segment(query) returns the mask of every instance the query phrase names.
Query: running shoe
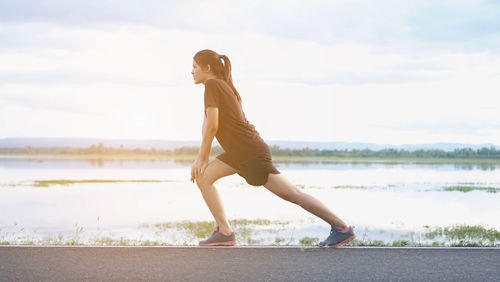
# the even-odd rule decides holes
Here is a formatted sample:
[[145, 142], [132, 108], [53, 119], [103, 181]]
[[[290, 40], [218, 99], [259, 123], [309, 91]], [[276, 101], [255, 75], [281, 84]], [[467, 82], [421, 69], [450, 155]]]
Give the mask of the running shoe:
[[214, 231], [212, 235], [208, 239], [200, 241], [199, 244], [201, 246], [233, 246], [237, 244], [237, 241], [235, 240], [235, 236], [234, 232], [227, 236], [219, 232], [219, 227], [217, 226]]
[[332, 226], [331, 229], [330, 234], [327, 239], [319, 243], [318, 246], [328, 248], [334, 248], [346, 243], [354, 239], [356, 236], [353, 230], [353, 228], [351, 225], [346, 231], [342, 231], [342, 229]]

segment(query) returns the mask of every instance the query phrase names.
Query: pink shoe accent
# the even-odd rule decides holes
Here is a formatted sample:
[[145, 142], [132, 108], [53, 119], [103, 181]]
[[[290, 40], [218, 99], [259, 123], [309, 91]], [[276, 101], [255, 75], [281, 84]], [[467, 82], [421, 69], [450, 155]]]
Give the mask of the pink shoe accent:
[[200, 246], [232, 246], [237, 244], [237, 242], [235, 239], [234, 241], [218, 242], [211, 243], [207, 244], [200, 244]]

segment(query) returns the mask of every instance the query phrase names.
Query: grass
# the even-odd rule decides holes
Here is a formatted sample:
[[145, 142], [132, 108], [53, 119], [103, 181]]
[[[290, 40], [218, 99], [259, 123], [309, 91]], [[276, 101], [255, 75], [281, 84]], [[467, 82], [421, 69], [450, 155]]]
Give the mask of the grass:
[[67, 185], [71, 184], [90, 183], [144, 183], [148, 183], [169, 182], [173, 182], [170, 180], [37, 180], [33, 182], [33, 186], [38, 187], [47, 187], [50, 185]]
[[[139, 225], [139, 229], [151, 229], [156, 239], [143, 239], [143, 234], [138, 238], [128, 238], [124, 236], [118, 237], [111, 233], [107, 235], [102, 235], [98, 224], [98, 233], [94, 234], [86, 241], [82, 240], [85, 228], [76, 224], [74, 233], [70, 237], [65, 237], [61, 234], [55, 236], [46, 236], [41, 239], [37, 239], [31, 234], [27, 234], [25, 228], [15, 222], [13, 226], [19, 230], [4, 233], [0, 238], [0, 245], [86, 245], [109, 246], [162, 246], [185, 245], [195, 245], [198, 240], [204, 239], [212, 234], [214, 227], [214, 221], [177, 221]], [[444, 246], [457, 247], [500, 247], [500, 231], [479, 225], [455, 225], [446, 227], [436, 227], [424, 226], [426, 230], [422, 235], [410, 232], [393, 241], [372, 240], [365, 234], [357, 234], [358, 238], [349, 242], [344, 246], [412, 247], [440, 247]], [[264, 219], [231, 219], [230, 223], [237, 236], [240, 245], [262, 245], [265, 240], [268, 245], [283, 246], [315, 246], [321, 239], [316, 237], [303, 237], [297, 240], [293, 236], [293, 229], [289, 222], [275, 221]], [[176, 242], [166, 240], [164, 235], [170, 231], [185, 239], [184, 241]], [[286, 227], [292, 228], [292, 236], [284, 236], [278, 232]], [[261, 232], [270, 237], [258, 238]], [[15, 238], [7, 241], [6, 237]], [[19, 236], [20, 232], [25, 237]]]
[[383, 188], [381, 187], [375, 187], [363, 186], [347, 185], [338, 185], [336, 186], [332, 186], [329, 188], [336, 189], [362, 189], [379, 188]]
[[[463, 185], [458, 185], [454, 186], [441, 187], [441, 191], [448, 191], [446, 192], [453, 191], [464, 192], [464, 193], [472, 191], [482, 191], [490, 193], [495, 193], [500, 192], [500, 188], [494, 187], [477, 186]], [[384, 190], [391, 189], [397, 186], [390, 184], [386, 186], [365, 186], [345, 185], [341, 185], [331, 186], [327, 188], [333, 189], [386, 189]], [[327, 187], [319, 186], [313, 186], [301, 184], [296, 184], [297, 187], [301, 189], [323, 189]], [[419, 190], [422, 191], [440, 191], [439, 188], [437, 189]], [[468, 183], [472, 185], [479, 183]]]
[[[138, 226], [141, 228], [147, 228], [151, 227], [156, 235], [160, 236], [167, 231], [172, 230], [172, 229], [185, 235], [189, 239], [186, 241], [197, 241], [210, 236], [214, 232], [214, 221], [179, 221], [177, 222], [169, 222], [150, 224], [142, 224]], [[241, 242], [246, 242], [250, 245], [259, 243], [261, 241], [251, 238], [258, 234], [261, 230], [265, 230], [271, 233], [281, 229], [285, 226], [289, 224], [289, 222], [275, 221], [264, 219], [229, 219], [229, 223], [236, 234], [238, 234], [238, 240]]]
[[[17, 184], [0, 184], [0, 187], [18, 187], [22, 186], [45, 187], [60, 185], [67, 186], [73, 184], [80, 184], [91, 183], [95, 184], [110, 183], [151, 183], [174, 182], [174, 180], [151, 180], [153, 179], [146, 180], [142, 179], [136, 180], [123, 180], [101, 179], [80, 180], [62, 179], [57, 179], [53, 180], [37, 180], [19, 183]], [[477, 186], [473, 185], [477, 183], [470, 183], [470, 185], [466, 185], [465, 183], [459, 183], [459, 185], [442, 187], [442, 191], [456, 191], [465, 193], [473, 191], [481, 191], [491, 193], [495, 193], [500, 192], [500, 188], [495, 187]], [[336, 189], [389, 189], [396, 185], [389, 185], [385, 187], [356, 186], [354, 185], [340, 185], [327, 187], [306, 185], [302, 184], [296, 184], [297, 187], [301, 189], [323, 189], [327, 188]], [[423, 190], [426, 191], [440, 191], [432, 189], [430, 190]]]
[[345, 185], [325, 186], [317, 186], [300, 184], [296, 184], [295, 186], [301, 189], [326, 189], [324, 188], [333, 189], [382, 189], [387, 190], [396, 187], [396, 185], [388, 184], [390, 185], [384, 186], [372, 186], [352, 185]]
[[465, 186], [459, 185], [461, 186], [455, 186], [443, 187], [443, 191], [457, 191], [465, 193], [473, 191], [484, 191], [490, 193], [495, 193], [500, 192], [500, 188], [493, 187], [489, 187], [469, 186]]
[[365, 233], [364, 236], [357, 235], [364, 238], [362, 239], [356, 239], [346, 244], [346, 246], [373, 246], [396, 247], [500, 247], [500, 231], [493, 228], [486, 228], [480, 225], [463, 225], [456, 225], [445, 227], [437, 227], [423, 226], [427, 231], [422, 234], [418, 234], [412, 232], [402, 235], [400, 239], [391, 242], [387, 242], [380, 240], [372, 240], [368, 238]]
[[376, 246], [378, 247], [391, 246], [391, 245], [381, 240], [366, 240], [368, 239], [361, 240], [355, 239], [344, 245], [347, 246], [372, 246], [370, 247]]
[[[151, 183], [170, 182], [174, 182], [174, 180], [112, 180], [110, 179], [84, 180], [58, 179], [53, 180], [44, 180], [24, 181], [20, 183], [16, 184], [0, 184], [0, 187], [17, 187], [24, 186], [43, 187], [47, 187], [55, 185], [60, 185], [67, 186], [73, 184], [94, 183], [92, 184], [105, 183]], [[296, 184], [297, 187], [301, 189], [323, 189], [327, 188], [336, 189], [367, 189], [376, 188], [381, 189], [391, 187], [391, 185], [384, 187], [357, 186], [351, 185], [340, 185], [327, 187], [323, 186], [316, 186], [300, 184]], [[247, 185], [243, 185], [242, 187], [247, 187]]]
[[305, 185], [303, 184], [296, 184], [295, 186], [301, 189], [323, 189], [326, 187], [320, 186]]
[[276, 236], [275, 241], [273, 245], [281, 245], [286, 239], [282, 237], [277, 237]]
[[484, 240], [493, 243], [496, 241], [500, 240], [500, 231], [493, 228], [488, 229], [482, 226], [478, 225], [455, 225], [448, 227], [434, 227], [432, 228], [428, 227], [428, 231], [425, 236], [428, 239], [434, 239], [437, 237], [445, 237], [450, 240], [461, 242], [463, 243], [480, 241]]
[[304, 237], [299, 240], [300, 245], [314, 245], [318, 244], [318, 243], [320, 239], [316, 237]]
[[8, 187], [23, 186], [44, 187], [48, 187], [52, 185], [61, 185], [66, 186], [71, 184], [94, 183], [150, 183], [169, 182], [173, 182], [173, 180], [107, 180], [103, 179], [99, 180], [70, 180], [66, 179], [66, 180], [61, 179], [59, 180], [36, 180], [29, 184], [1, 184], [0, 186]]

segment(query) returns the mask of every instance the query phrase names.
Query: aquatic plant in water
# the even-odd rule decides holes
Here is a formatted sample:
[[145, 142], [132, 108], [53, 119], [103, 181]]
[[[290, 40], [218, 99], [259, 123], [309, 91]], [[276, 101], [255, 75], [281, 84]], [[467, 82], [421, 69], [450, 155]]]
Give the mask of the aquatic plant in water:
[[447, 187], [443, 187], [443, 191], [457, 191], [467, 193], [467, 192], [476, 191], [484, 191], [490, 193], [495, 193], [500, 192], [500, 188], [495, 187], [491, 187], [471, 186], [449, 186]]

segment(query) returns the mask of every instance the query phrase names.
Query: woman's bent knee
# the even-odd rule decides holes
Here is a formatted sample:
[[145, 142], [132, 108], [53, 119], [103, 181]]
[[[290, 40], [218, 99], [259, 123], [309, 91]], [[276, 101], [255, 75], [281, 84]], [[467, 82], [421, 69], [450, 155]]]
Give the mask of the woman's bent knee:
[[207, 175], [200, 175], [196, 180], [197, 186], [201, 189], [202, 189], [211, 185], [212, 183]]

